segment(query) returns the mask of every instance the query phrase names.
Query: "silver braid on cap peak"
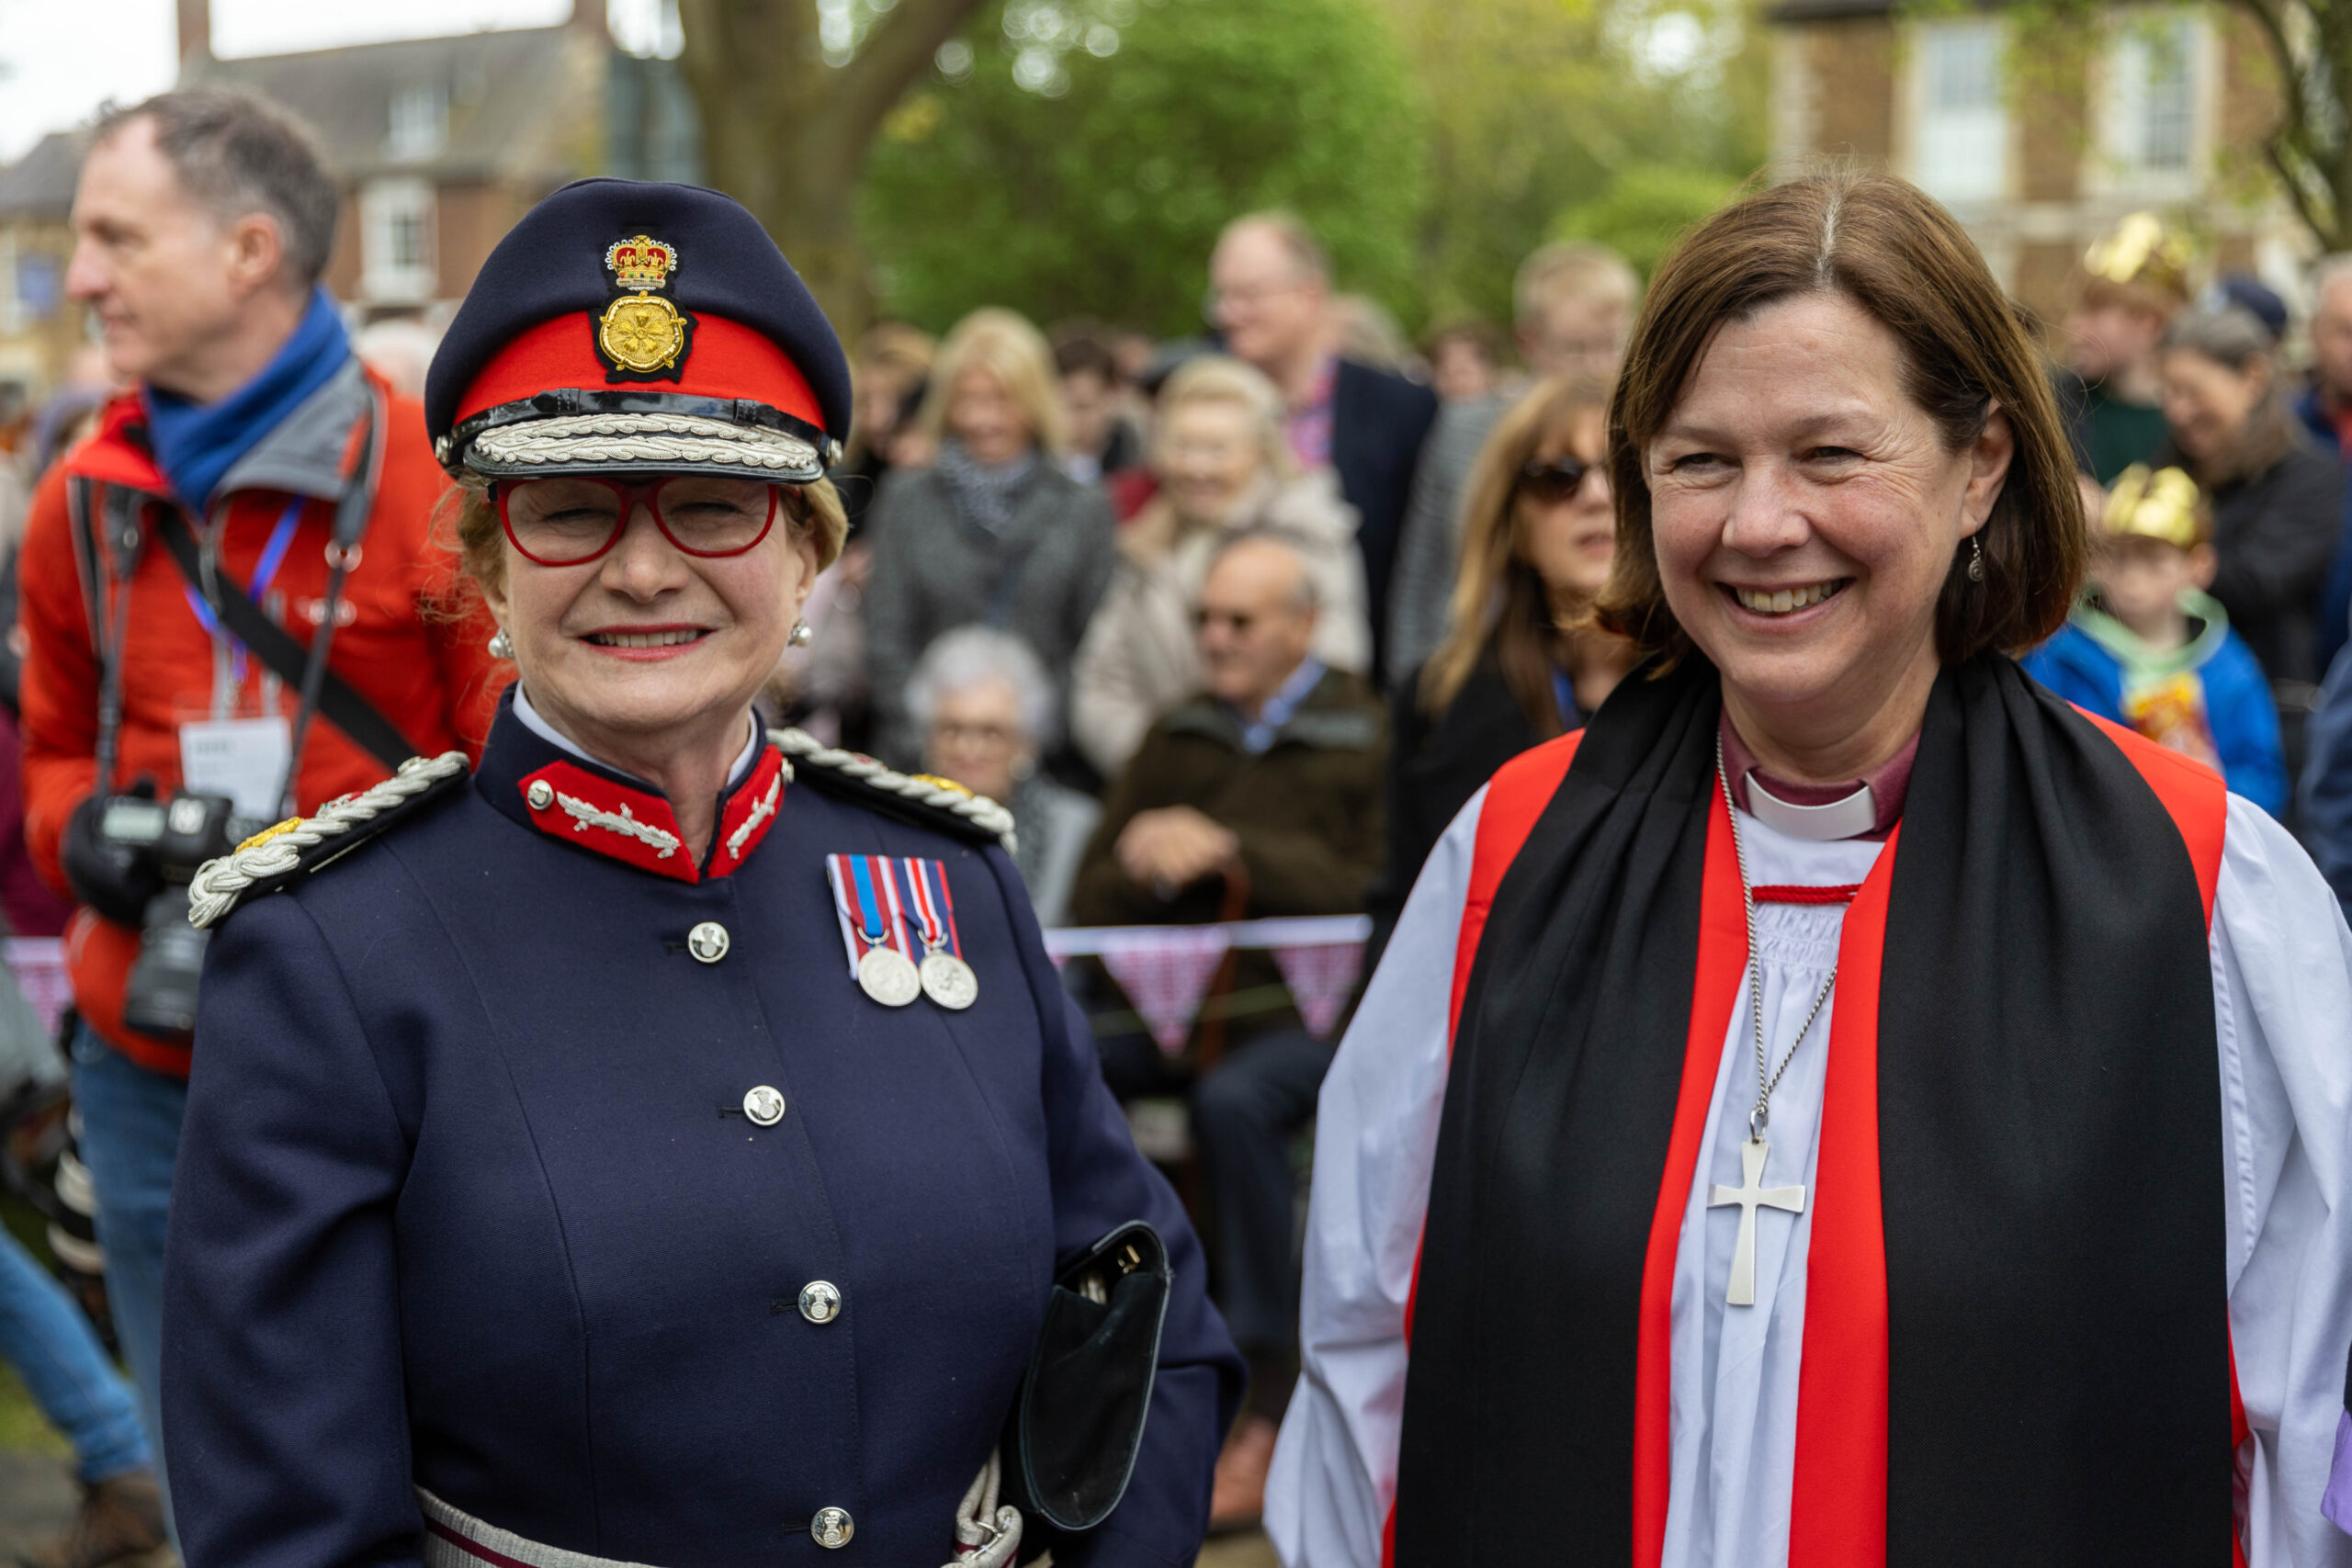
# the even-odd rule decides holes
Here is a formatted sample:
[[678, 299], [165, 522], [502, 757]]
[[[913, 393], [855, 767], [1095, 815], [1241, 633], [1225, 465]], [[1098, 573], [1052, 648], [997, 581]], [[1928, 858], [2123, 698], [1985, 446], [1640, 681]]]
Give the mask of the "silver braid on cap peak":
[[465, 753], [452, 750], [434, 758], [414, 757], [404, 762], [393, 776], [353, 796], [330, 803], [294, 826], [207, 863], [198, 873], [189, 886], [189, 922], [198, 929], [208, 928], [235, 907], [240, 896], [258, 882], [296, 870], [304, 851], [345, 833], [423, 793], [440, 781], [467, 769]]
[[799, 474], [822, 471], [820, 454], [810, 441], [780, 431], [687, 415], [653, 412], [607, 412], [531, 419], [483, 431], [470, 445], [468, 461], [503, 469], [526, 470], [534, 467], [594, 463], [635, 463], [725, 467]]
[[954, 813], [998, 838], [1008, 853], [1015, 848], [1015, 818], [1008, 809], [988, 797], [958, 790], [950, 790], [899, 773], [868, 757], [826, 746], [800, 728], [787, 728], [772, 731], [772, 736], [787, 757], [803, 759], [817, 766], [834, 770], [880, 790]]

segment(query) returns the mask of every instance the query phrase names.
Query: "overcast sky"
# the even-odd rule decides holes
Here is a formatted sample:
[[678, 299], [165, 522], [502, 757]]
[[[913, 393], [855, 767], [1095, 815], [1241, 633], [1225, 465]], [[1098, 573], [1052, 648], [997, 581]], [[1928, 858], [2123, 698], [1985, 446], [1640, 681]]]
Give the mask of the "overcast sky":
[[[173, 0], [0, 0], [0, 164], [16, 160], [46, 132], [78, 124], [106, 99], [133, 101], [170, 85], [176, 63]], [[286, 52], [345, 44], [484, 29], [545, 26], [571, 14], [571, 0], [211, 0], [214, 52], [221, 57]], [[612, 0], [610, 20], [625, 43], [658, 16], [660, 0]]]

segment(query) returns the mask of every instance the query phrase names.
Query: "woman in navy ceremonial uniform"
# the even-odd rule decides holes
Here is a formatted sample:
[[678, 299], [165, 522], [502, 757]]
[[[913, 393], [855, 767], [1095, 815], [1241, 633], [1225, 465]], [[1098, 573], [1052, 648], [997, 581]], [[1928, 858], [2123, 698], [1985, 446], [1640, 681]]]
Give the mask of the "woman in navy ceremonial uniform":
[[[189, 1568], [523, 1562], [536, 1568], [1011, 1562], [1050, 1546], [1059, 1563], [1188, 1563], [1202, 1539], [1215, 1452], [1238, 1397], [1239, 1364], [1204, 1292], [1200, 1250], [1170, 1191], [1135, 1152], [1082, 1020], [1059, 990], [991, 804], [757, 727], [751, 707], [844, 526], [822, 465], [850, 417], [847, 369], [833, 331], [753, 218], [724, 196], [684, 186], [597, 180], [566, 186], [526, 217], [492, 254], [435, 359], [426, 401], [438, 455], [461, 482], [458, 541], [519, 671], [471, 778], [454, 753], [250, 843], [198, 878], [195, 918], [219, 925], [206, 975], [168, 1260], [164, 1393], [180, 1533]], [[1131, 1221], [1156, 1228], [1171, 1276], [1134, 1469], [1108, 1520], [1078, 1535], [1023, 1521], [995, 1495], [998, 1451], [1062, 1269]]]

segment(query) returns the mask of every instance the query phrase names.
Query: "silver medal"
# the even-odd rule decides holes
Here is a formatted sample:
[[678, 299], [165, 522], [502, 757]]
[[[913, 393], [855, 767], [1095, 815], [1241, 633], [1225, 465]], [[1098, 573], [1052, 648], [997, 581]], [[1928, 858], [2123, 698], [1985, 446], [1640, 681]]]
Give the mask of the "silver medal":
[[883, 1005], [895, 1008], [910, 1005], [923, 988], [914, 963], [888, 945], [870, 948], [859, 961], [857, 975], [861, 987], [869, 997]]
[[944, 951], [934, 951], [926, 955], [921, 965], [921, 983], [922, 990], [939, 1006], [954, 1010], [968, 1009], [978, 998], [977, 975], [965, 962]]

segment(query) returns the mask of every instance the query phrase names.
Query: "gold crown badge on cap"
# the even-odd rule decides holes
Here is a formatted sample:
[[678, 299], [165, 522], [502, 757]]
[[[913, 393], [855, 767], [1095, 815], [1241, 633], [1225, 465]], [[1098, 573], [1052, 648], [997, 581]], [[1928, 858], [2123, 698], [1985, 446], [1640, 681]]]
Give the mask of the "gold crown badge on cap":
[[2182, 468], [2170, 467], [2153, 471], [2143, 463], [2127, 468], [2109, 490], [2103, 515], [2103, 530], [2111, 536], [2149, 537], [2188, 551], [2196, 545], [2199, 532], [2198, 509], [2201, 498], [2195, 481]]
[[616, 242], [605, 252], [605, 264], [621, 292], [609, 302], [596, 321], [595, 346], [616, 381], [673, 376], [688, 349], [693, 321], [669, 299], [652, 291], [662, 289], [680, 261], [673, 246], [639, 232]]

